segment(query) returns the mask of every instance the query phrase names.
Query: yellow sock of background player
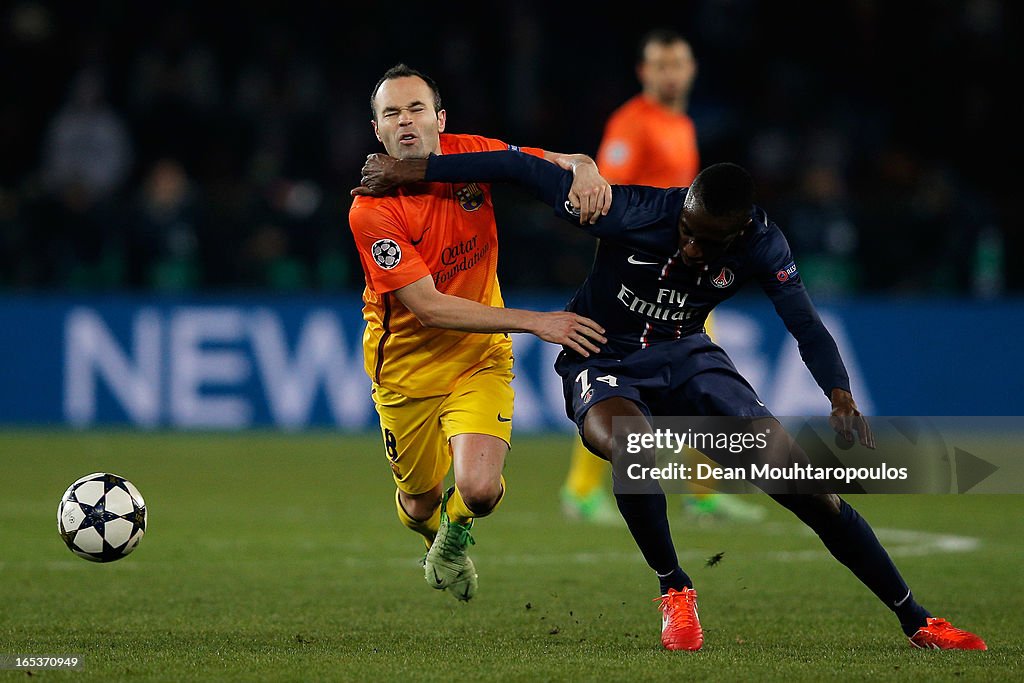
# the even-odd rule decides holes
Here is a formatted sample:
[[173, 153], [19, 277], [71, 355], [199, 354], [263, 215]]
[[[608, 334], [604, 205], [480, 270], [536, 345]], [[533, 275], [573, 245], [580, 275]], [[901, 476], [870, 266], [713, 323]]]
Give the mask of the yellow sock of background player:
[[560, 493], [563, 512], [568, 518], [602, 524], [614, 525], [623, 522], [607, 490], [606, 482], [609, 481], [610, 467], [606, 461], [591, 453], [583, 444], [581, 438], [577, 435], [572, 453], [569, 471]]
[[573, 495], [580, 498], [588, 497], [594, 490], [604, 486], [605, 479], [608, 475], [608, 463], [590, 452], [583, 444], [582, 440], [578, 436], [572, 452], [570, 467], [565, 484], [566, 489]]

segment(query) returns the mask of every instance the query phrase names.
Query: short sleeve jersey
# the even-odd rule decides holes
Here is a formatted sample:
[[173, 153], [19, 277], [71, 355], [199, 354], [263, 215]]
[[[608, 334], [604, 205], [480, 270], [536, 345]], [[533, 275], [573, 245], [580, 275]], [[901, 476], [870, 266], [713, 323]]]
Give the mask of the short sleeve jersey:
[[[429, 275], [440, 292], [496, 307], [504, 306], [497, 277], [498, 241], [490, 185], [481, 183], [421, 183], [401, 188], [385, 197], [356, 197], [349, 211], [349, 221], [365, 277], [363, 317], [366, 322], [363, 341], [365, 371], [375, 383], [412, 398], [449, 394], [460, 379], [498, 355], [511, 356], [511, 341], [507, 335], [473, 333], [422, 326], [412, 312], [402, 305], [393, 292]], [[471, 135], [441, 134], [440, 154], [518, 149], [542, 158], [544, 151], [536, 148], [518, 148], [494, 139]]]
[[647, 185], [664, 188], [689, 186], [699, 171], [699, 155], [695, 127], [689, 116], [675, 112], [640, 94], [625, 102], [608, 118], [596, 161], [603, 176], [612, 184], [626, 184]]

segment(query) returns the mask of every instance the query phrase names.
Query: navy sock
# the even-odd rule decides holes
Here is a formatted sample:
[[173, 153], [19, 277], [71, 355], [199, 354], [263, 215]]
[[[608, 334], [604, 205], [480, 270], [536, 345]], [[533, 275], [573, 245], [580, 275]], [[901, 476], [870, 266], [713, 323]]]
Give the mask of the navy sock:
[[828, 550], [880, 599], [897, 616], [904, 632], [909, 636], [925, 625], [930, 613], [915, 601], [910, 590], [867, 522], [846, 501], [840, 500], [839, 514], [829, 511], [821, 503], [810, 496], [790, 495], [771, 496], [789, 509], [816, 532]]
[[665, 495], [659, 489], [657, 493], [633, 494], [615, 494], [615, 500], [629, 530], [648, 564], [659, 576], [663, 595], [670, 587], [680, 591], [683, 587], [693, 587], [690, 579], [680, 568], [669, 528]]
[[663, 576], [659, 574], [660, 590], [660, 595], [666, 595], [671, 588], [679, 592], [685, 588], [692, 588], [692, 580], [678, 565], [673, 571], [668, 574]]
[[894, 611], [901, 624], [901, 628], [908, 637], [913, 635], [919, 628], [923, 627], [927, 624], [926, 619], [932, 615], [914, 599], [912, 592], [908, 589], [904, 599], [897, 605], [894, 604]]

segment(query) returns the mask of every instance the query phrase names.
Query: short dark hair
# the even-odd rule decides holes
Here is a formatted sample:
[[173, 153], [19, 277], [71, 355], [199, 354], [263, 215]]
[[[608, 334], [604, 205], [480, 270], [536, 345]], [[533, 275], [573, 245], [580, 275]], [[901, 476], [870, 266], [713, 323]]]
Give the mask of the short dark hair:
[[747, 215], [753, 206], [754, 186], [752, 178], [746, 170], [737, 164], [725, 162], [711, 165], [701, 171], [690, 186], [689, 194], [696, 207], [713, 216], [719, 217]]
[[670, 45], [679, 42], [687, 42], [686, 38], [676, 30], [667, 28], [655, 28], [643, 35], [637, 45], [637, 49], [636, 60], [638, 64], [644, 61], [646, 47], [650, 44]]
[[385, 81], [405, 77], [417, 77], [423, 80], [431, 89], [434, 97], [434, 104], [435, 112], [441, 111], [442, 107], [441, 96], [437, 84], [432, 78], [421, 72], [414, 69], [403, 63], [399, 63], [386, 71], [373, 88], [370, 99], [371, 113], [371, 119], [376, 120], [375, 102], [375, 98], [381, 86]]

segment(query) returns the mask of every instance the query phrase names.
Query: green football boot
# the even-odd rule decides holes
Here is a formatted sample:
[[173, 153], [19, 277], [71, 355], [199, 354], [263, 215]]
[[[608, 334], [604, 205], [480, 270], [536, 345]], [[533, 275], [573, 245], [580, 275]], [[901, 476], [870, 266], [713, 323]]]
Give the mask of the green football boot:
[[688, 515], [699, 521], [717, 521], [758, 522], [763, 520], [767, 514], [767, 510], [759, 504], [746, 502], [743, 495], [718, 493], [706, 495], [684, 495], [684, 508]]
[[459, 601], [468, 601], [473, 598], [476, 593], [478, 585], [478, 576], [471, 558], [466, 557], [466, 570], [448, 587], [448, 592]]
[[603, 487], [598, 487], [584, 496], [580, 496], [572, 492], [567, 486], [563, 486], [560, 492], [560, 499], [564, 516], [571, 520], [609, 526], [618, 526], [623, 524], [623, 520], [612, 498]]
[[470, 600], [475, 593], [477, 586], [477, 576], [475, 567], [466, 553], [467, 547], [475, 542], [470, 532], [473, 522], [464, 525], [450, 520], [446, 511], [446, 505], [454, 490], [452, 486], [442, 497], [441, 506], [440, 525], [435, 539], [427, 553], [424, 564], [425, 581], [435, 589], [442, 590], [451, 588], [454, 596], [461, 600]]

